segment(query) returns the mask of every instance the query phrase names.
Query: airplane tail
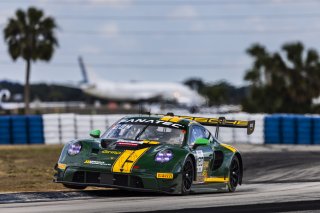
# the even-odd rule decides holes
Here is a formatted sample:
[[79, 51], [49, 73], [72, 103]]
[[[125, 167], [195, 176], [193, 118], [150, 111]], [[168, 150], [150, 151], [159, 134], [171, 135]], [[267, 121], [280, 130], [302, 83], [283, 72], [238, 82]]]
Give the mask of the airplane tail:
[[86, 84], [91, 84], [95, 82], [97, 82], [98, 79], [95, 73], [91, 72], [88, 72], [85, 65], [82, 57], [80, 55], [78, 59], [78, 60], [81, 71], [83, 78], [83, 80], [79, 83]]
[[80, 82], [83, 83], [89, 83], [88, 75], [84, 64], [83, 60], [81, 56], [79, 56], [78, 59], [79, 64], [83, 78], [84, 79]]

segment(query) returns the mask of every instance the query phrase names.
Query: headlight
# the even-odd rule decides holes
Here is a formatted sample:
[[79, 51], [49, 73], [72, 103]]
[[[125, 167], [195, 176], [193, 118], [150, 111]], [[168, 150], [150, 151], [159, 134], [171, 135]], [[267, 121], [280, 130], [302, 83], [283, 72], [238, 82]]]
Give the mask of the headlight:
[[75, 143], [71, 143], [69, 146], [68, 150], [68, 154], [72, 156], [75, 155], [79, 154], [81, 150], [82, 146], [81, 146], [80, 142], [73, 142]]
[[158, 162], [163, 163], [168, 162], [173, 158], [173, 154], [171, 150], [163, 150], [165, 151], [161, 151], [156, 154], [155, 161]]

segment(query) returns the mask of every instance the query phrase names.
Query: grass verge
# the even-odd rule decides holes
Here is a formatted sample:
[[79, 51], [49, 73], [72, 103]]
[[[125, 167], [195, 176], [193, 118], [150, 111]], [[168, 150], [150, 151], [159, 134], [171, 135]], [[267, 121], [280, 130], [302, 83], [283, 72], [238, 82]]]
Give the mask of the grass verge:
[[60, 184], [56, 184], [52, 182], [54, 172], [53, 168], [59, 157], [62, 146], [60, 145], [26, 145], [24, 146], [0, 146], [0, 192], [14, 192], [37, 191], [53, 191], [68, 190]]

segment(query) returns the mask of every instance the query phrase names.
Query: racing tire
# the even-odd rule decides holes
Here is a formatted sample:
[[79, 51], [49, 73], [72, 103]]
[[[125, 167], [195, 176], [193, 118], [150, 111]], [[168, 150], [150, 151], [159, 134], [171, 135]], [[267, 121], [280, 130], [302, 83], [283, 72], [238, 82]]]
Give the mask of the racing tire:
[[182, 169], [182, 176], [181, 191], [181, 195], [186, 195], [190, 193], [192, 185], [192, 183], [194, 179], [194, 166], [193, 162], [189, 156], [186, 160]]
[[229, 169], [229, 181], [227, 185], [228, 187], [228, 191], [231, 192], [235, 192], [236, 189], [239, 184], [241, 173], [240, 169], [240, 164], [239, 160], [237, 156], [234, 156], [232, 159]]
[[63, 186], [70, 189], [83, 190], [87, 187], [86, 186], [76, 185], [67, 184], [63, 184]]

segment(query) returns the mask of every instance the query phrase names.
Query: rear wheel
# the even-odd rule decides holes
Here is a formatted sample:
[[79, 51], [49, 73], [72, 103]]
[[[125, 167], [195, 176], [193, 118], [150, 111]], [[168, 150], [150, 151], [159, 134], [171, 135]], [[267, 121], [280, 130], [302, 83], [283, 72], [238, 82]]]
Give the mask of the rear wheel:
[[82, 190], [86, 188], [86, 186], [74, 185], [68, 184], [64, 184], [63, 183], [64, 187], [71, 189], [73, 189]]
[[241, 175], [239, 159], [235, 156], [234, 156], [231, 162], [229, 170], [229, 179], [228, 188], [229, 192], [234, 192], [236, 189], [239, 183], [240, 179], [240, 175]]
[[194, 166], [192, 161], [190, 157], [188, 157], [187, 160], [186, 160], [182, 170], [182, 176], [181, 193], [182, 195], [186, 195], [189, 194], [191, 189], [192, 183], [194, 179]]

